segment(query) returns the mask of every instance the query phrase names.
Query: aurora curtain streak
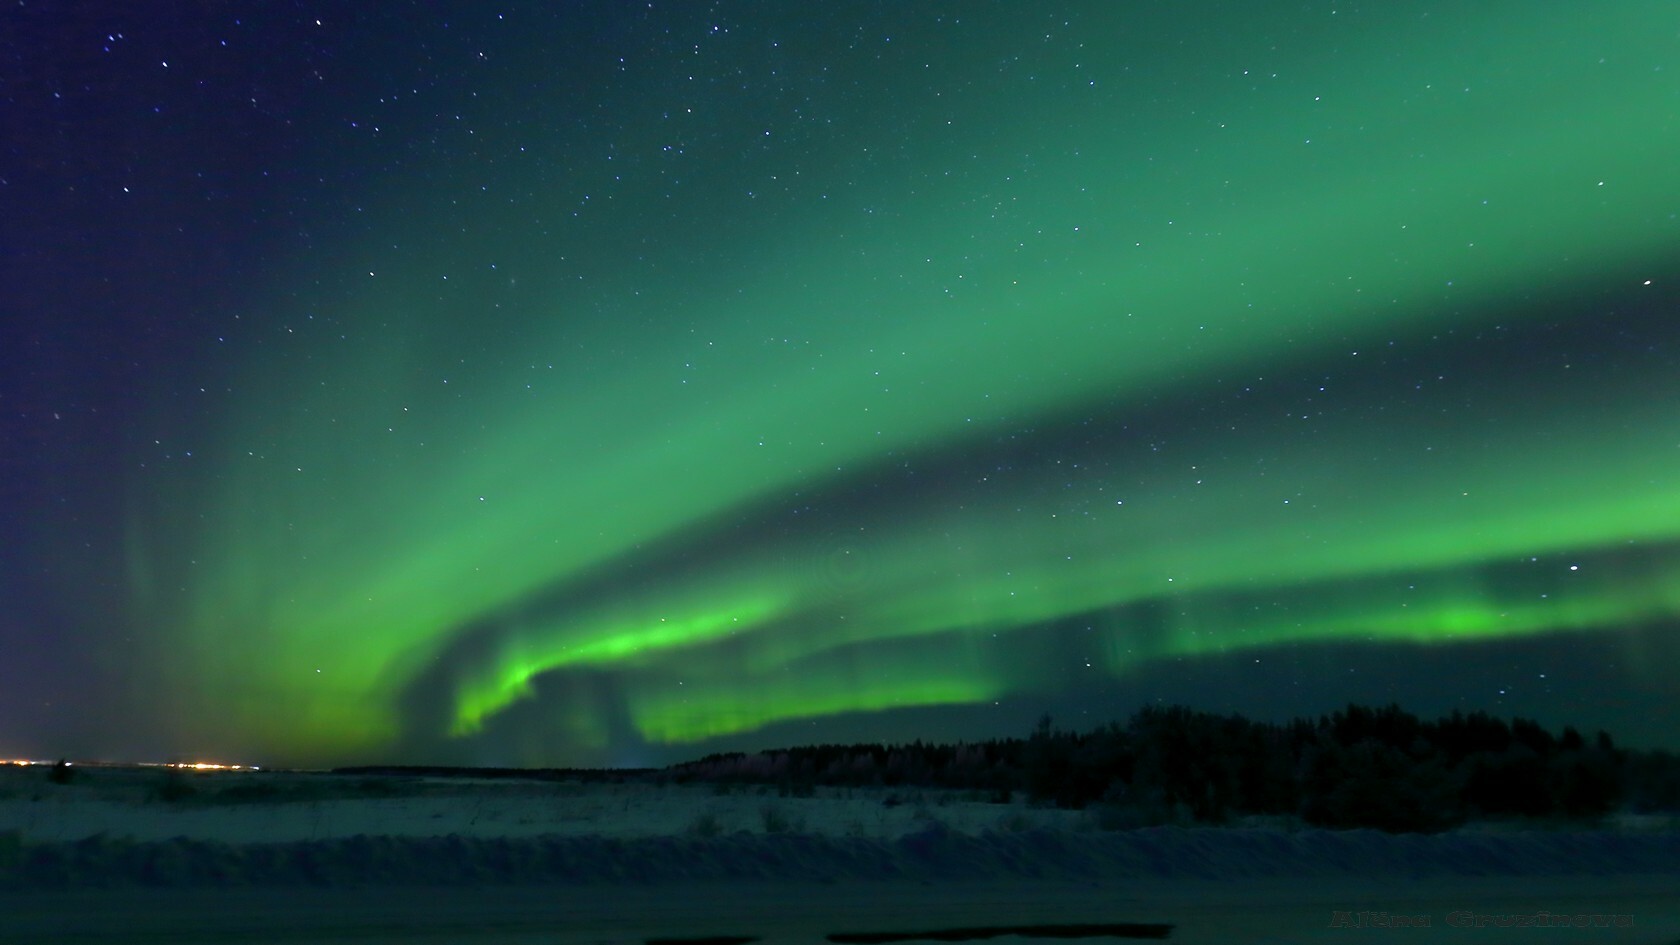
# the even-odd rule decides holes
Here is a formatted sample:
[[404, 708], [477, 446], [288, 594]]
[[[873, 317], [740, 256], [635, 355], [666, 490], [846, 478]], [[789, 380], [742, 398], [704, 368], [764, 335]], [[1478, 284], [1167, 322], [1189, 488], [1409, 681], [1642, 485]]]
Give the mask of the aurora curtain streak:
[[[1245, 13], [1227, 29], [1097, 4], [1025, 29], [1026, 11], [945, 20], [879, 9], [853, 24], [875, 58], [828, 53], [835, 24], [739, 20], [733, 45], [697, 65], [649, 54], [637, 83], [612, 84], [617, 125], [552, 127], [518, 94], [486, 95], [464, 121], [502, 132], [371, 187], [366, 234], [341, 236], [330, 257], [272, 275], [263, 335], [189, 470], [131, 485], [128, 555], [133, 616], [164, 637], [155, 669], [185, 737], [297, 759], [440, 754], [477, 741], [521, 764], [597, 758], [620, 742], [680, 746], [800, 719], [995, 702], [1216, 653], [1278, 654], [1321, 640], [1438, 645], [1667, 623], [1680, 619], [1680, 389], [1671, 285], [1680, 231], [1680, 62], [1672, 7], [1628, 2], [1584, 12], [1503, 3], [1448, 11]], [[548, 716], [555, 737], [535, 746], [497, 727], [514, 710]], [[738, 100], [685, 75], [755, 75], [773, 48], [781, 85], [740, 78]], [[505, 91], [544, 67], [512, 53]]]

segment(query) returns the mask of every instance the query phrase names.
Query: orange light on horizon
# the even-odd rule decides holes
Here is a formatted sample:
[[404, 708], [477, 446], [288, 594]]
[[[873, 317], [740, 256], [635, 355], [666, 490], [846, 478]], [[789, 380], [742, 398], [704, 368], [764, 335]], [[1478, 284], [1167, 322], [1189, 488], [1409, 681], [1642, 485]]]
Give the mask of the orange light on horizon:
[[77, 765], [97, 767], [129, 767], [154, 768], [159, 767], [211, 771], [261, 771], [261, 767], [256, 765], [201, 762], [112, 762], [108, 761], [78, 762], [66, 760], [60, 762], [26, 759], [0, 759], [0, 766], [54, 766], [61, 763], [68, 767]]
[[205, 770], [222, 770], [239, 771], [248, 770], [253, 771], [262, 770], [257, 766], [253, 765], [231, 764], [200, 762], [177, 762], [164, 764], [164, 766], [180, 769]]

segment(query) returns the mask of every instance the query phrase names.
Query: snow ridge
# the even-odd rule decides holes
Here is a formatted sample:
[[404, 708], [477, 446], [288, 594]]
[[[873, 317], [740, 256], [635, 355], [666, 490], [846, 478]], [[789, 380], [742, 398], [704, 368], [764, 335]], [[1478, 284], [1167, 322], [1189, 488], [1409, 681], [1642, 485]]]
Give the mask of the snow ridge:
[[349, 886], [409, 884], [644, 884], [683, 881], [791, 880], [795, 881], [904, 880], [1196, 878], [1210, 880], [1275, 877], [1390, 877], [1680, 874], [1680, 834], [1630, 834], [1611, 831], [1415, 834], [1350, 831], [1157, 827], [1106, 833], [1043, 829], [965, 834], [936, 823], [895, 839], [825, 836], [799, 833], [653, 837], [549, 836], [531, 838], [358, 836], [310, 841], [238, 844], [186, 838], [145, 842], [101, 836], [60, 843], [23, 842], [16, 833], [0, 835], [0, 890], [81, 886], [197, 886], [264, 885]]

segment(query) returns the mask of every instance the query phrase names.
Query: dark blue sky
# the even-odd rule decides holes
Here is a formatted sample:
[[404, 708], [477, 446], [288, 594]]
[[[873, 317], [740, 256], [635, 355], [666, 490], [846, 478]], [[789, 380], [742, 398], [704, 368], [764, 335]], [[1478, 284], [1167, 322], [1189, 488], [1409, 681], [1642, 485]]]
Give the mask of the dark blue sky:
[[929, 4], [192, 4], [26, 3], [0, 15], [0, 755], [322, 762], [645, 763], [777, 742], [1018, 735], [1043, 711], [1096, 724], [1160, 700], [1272, 718], [1389, 700], [1426, 715], [1458, 708], [1610, 730], [1630, 744], [1672, 743], [1680, 586], [1680, 423], [1674, 271], [1680, 189], [1667, 157], [1680, 122], [1680, 53], [1658, 3], [1536, 13], [1531, 5], [1201, 3], [1184, 6]]

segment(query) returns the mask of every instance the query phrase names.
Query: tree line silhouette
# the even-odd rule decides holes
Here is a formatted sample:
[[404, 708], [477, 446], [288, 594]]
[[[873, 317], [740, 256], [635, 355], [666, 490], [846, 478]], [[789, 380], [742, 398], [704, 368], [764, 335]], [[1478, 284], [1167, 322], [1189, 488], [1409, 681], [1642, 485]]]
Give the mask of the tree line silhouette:
[[1195, 711], [1181, 706], [1143, 708], [1123, 724], [1116, 722], [1085, 732], [1062, 731], [1045, 715], [1028, 737], [955, 744], [819, 745], [762, 752], [717, 754], [666, 769], [663, 776], [682, 781], [777, 784], [787, 793], [803, 794], [822, 786], [895, 785], [977, 791], [1003, 802], [1023, 791], [1031, 801], [1067, 808], [1093, 808], [1104, 825], [1117, 828], [1168, 823], [1220, 824], [1251, 815], [1297, 818], [1311, 825], [1337, 828], [1370, 827], [1393, 832], [1439, 831], [1477, 819], [1515, 818], [1593, 820], [1622, 808], [1637, 812], [1680, 811], [1680, 759], [1668, 752], [1619, 749], [1603, 730], [1588, 738], [1568, 726], [1555, 735], [1530, 719], [1503, 720], [1479, 711], [1426, 722], [1394, 705], [1373, 708], [1350, 704], [1340, 712], [1278, 724]]

